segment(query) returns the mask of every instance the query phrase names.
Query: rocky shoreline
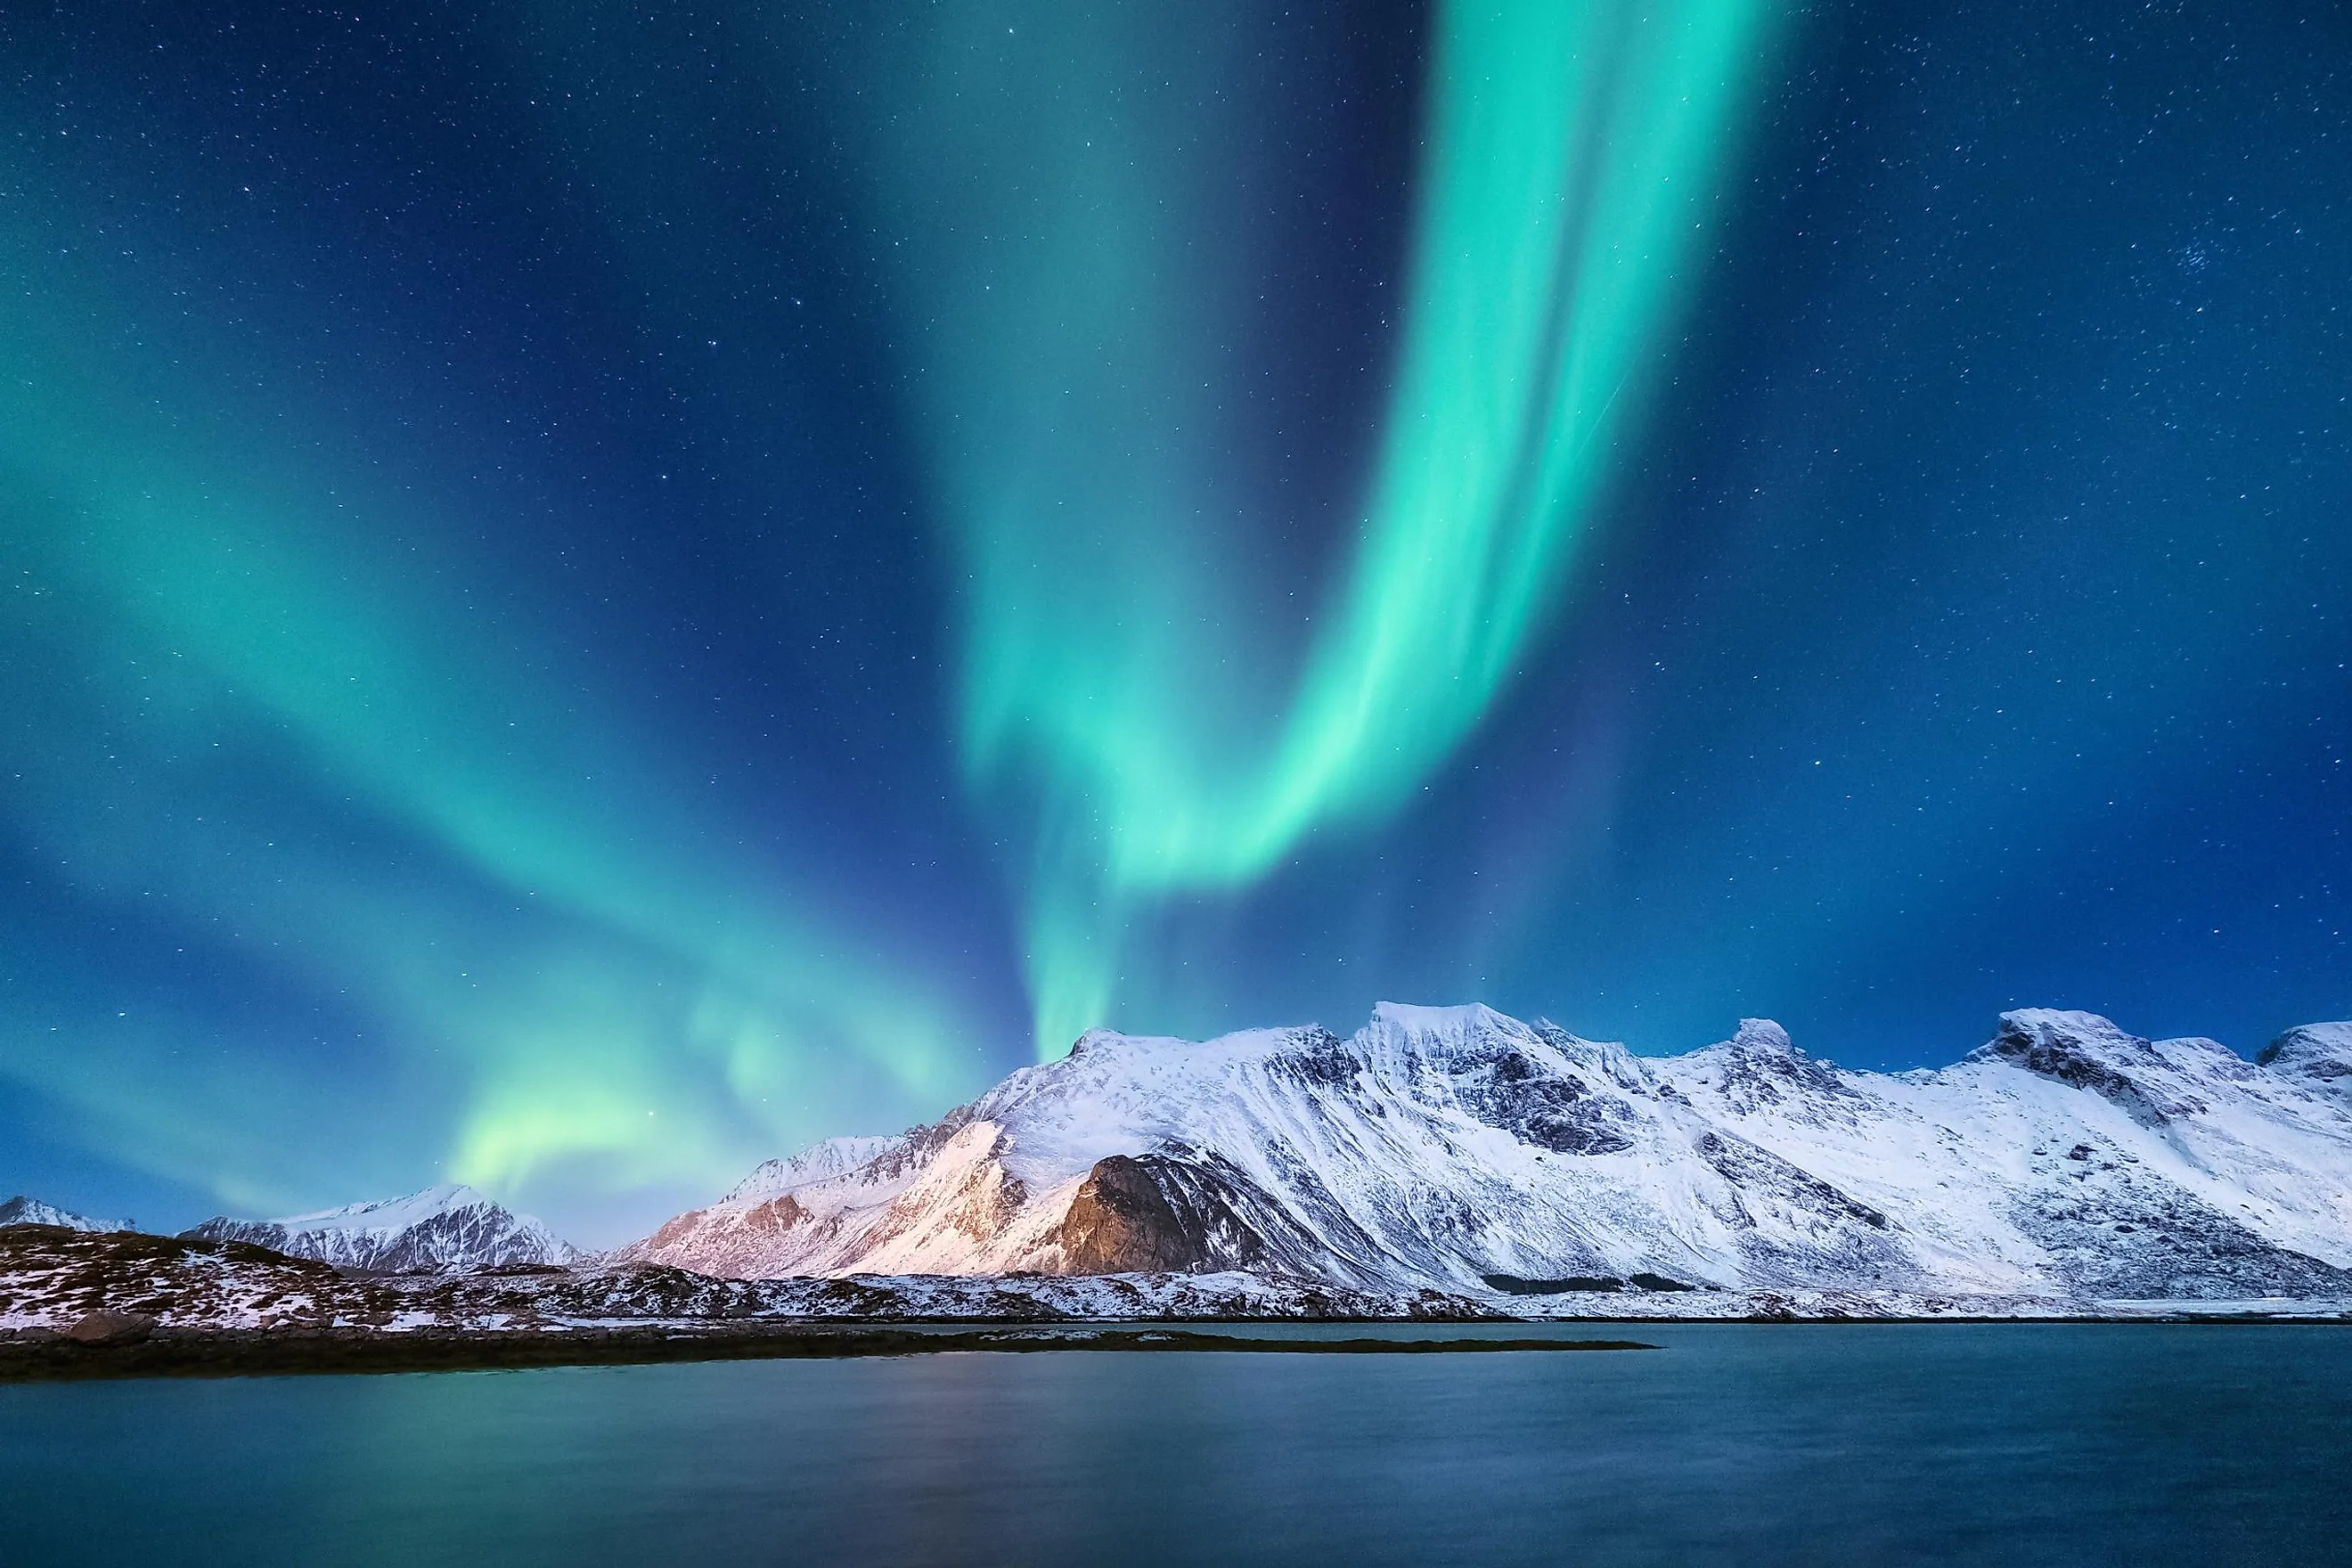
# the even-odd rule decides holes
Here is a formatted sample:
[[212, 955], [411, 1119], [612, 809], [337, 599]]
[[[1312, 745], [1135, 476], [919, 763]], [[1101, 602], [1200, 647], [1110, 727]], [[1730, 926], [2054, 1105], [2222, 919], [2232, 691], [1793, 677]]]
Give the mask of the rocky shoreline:
[[[374, 1274], [287, 1256], [250, 1243], [23, 1225], [0, 1226], [0, 1382], [99, 1377], [451, 1370], [767, 1358], [835, 1358], [985, 1351], [1185, 1351], [1388, 1353], [1629, 1347], [1632, 1342], [1501, 1334], [1503, 1325], [1699, 1322], [2352, 1321], [2352, 1303], [2316, 1300], [2104, 1302], [2038, 1297], [1917, 1295], [1875, 1290], [1573, 1289], [1529, 1293], [1529, 1285], [1603, 1285], [1600, 1280], [1520, 1281], [1490, 1301], [1440, 1291], [1365, 1292], [1318, 1281], [1239, 1273], [1076, 1276], [933, 1276], [720, 1279], [658, 1265], [606, 1263]], [[1249, 1335], [1236, 1326], [1286, 1324], [1456, 1325], [1453, 1333], [1348, 1337]]]
[[1171, 1352], [1410, 1354], [1645, 1350], [1658, 1347], [1637, 1341], [1452, 1337], [1440, 1339], [1268, 1337], [1177, 1329], [1076, 1325], [929, 1329], [913, 1326], [736, 1323], [598, 1326], [555, 1331], [485, 1331], [431, 1330], [388, 1332], [373, 1329], [155, 1331], [126, 1342], [89, 1344], [58, 1331], [0, 1340], [0, 1383], [135, 1377], [369, 1373], [541, 1368], [761, 1359], [851, 1359], [959, 1352]]

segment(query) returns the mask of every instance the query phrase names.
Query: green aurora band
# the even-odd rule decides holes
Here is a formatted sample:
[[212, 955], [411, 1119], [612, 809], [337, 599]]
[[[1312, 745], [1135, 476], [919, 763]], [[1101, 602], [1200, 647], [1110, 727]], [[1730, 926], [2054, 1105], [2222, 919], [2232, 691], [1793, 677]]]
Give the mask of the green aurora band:
[[[466, 541], [491, 537], [529, 486], [483, 479], [512, 458], [495, 388], [458, 399], [429, 431], [384, 418], [373, 362], [268, 283], [225, 302], [206, 250], [18, 157], [0, 271], [0, 531], [17, 612], [0, 630], [0, 695], [41, 743], [13, 758], [25, 835], [93, 902], [345, 999], [372, 1037], [310, 1053], [110, 1008], [82, 1016], [0, 995], [0, 1071], [46, 1096], [87, 1146], [264, 1213], [321, 1187], [391, 1190], [415, 1176], [379, 1130], [392, 1117], [442, 1129], [441, 1174], [499, 1191], [702, 1189], [783, 1146], [873, 1119], [917, 1120], [981, 1086], [968, 999], [908, 937], [824, 895], [823, 872], [741, 856], [751, 826], [723, 821], [554, 614], [536, 618]], [[876, 205], [912, 337], [909, 385], [962, 581], [961, 742], [973, 790], [1020, 820], [1029, 980], [1041, 1052], [1114, 1016], [1132, 921], [1171, 899], [1245, 889], [1320, 826], [1360, 827], [1396, 809], [1471, 731], [1558, 598], [1618, 442], [1663, 359], [1769, 22], [1767, 0], [1443, 5], [1432, 45], [1419, 203], [1391, 395], [1354, 549], [1310, 617], [1217, 458], [1244, 420], [1227, 346], [1251, 334], [1256, 275], [1230, 183], [1280, 98], [1230, 40], [1237, 0], [1195, 9], [981, 0], [862, 32], [845, 121], [867, 124]], [[230, 233], [299, 256], [304, 237], [243, 217]], [[352, 843], [383, 847], [379, 874], [353, 875]], [[206, 168], [190, 157], [173, 177], [203, 192]]]
[[[775, 1151], [825, 1136], [879, 1100], [909, 1121], [979, 1085], [958, 1002], [931, 984], [920, 958], [828, 906], [813, 876], [778, 882], [713, 834], [699, 781], [678, 777], [565, 635], [496, 595], [496, 572], [450, 540], [452, 519], [496, 527], [501, 500], [432, 441], [387, 439], [334, 410], [367, 406], [348, 384], [314, 378], [297, 321], [233, 328], [175, 305], [204, 286], [162, 243], [137, 246], [98, 280], [49, 237], [105, 224], [26, 180], [0, 248], [14, 309], [0, 310], [0, 516], [16, 613], [0, 629], [0, 698], [67, 737], [13, 755], [32, 837], [88, 893], [136, 921], [167, 910], [213, 944], [294, 968], [389, 1026], [394, 1061], [278, 1060], [268, 1039], [191, 1039], [188, 1025], [125, 1015], [58, 1024], [0, 995], [0, 1069], [49, 1095], [89, 1141], [133, 1164], [267, 1212], [384, 1142], [369, 1123], [400, 1110], [452, 1126], [440, 1173], [509, 1194], [546, 1187], [705, 1189]], [[394, 845], [392, 870], [355, 877], [339, 853], [354, 837]], [[260, 780], [320, 804], [296, 812], [253, 787]], [[111, 340], [92, 325], [127, 316], [142, 325]]]
[[1169, 898], [1239, 889], [1268, 874], [1318, 826], [1362, 827], [1394, 811], [1470, 733], [1558, 603], [1623, 435], [1664, 360], [1774, 12], [1766, 0], [1444, 0], [1436, 9], [1402, 338], [1357, 541], [1297, 648], [1273, 628], [1298, 623], [1296, 600], [1244, 597], [1269, 579], [1253, 522], [1215, 474], [1214, 447], [1234, 424], [1224, 347], [1250, 332], [1246, 258], [1216, 172], [1244, 165], [1247, 64], [1207, 56], [1144, 7], [974, 5], [933, 26], [918, 104], [882, 126], [899, 275], [925, 328], [918, 395], [940, 494], [966, 568], [961, 727], [971, 781], [1024, 820], [1029, 978], [1041, 1056], [1112, 1016], [1134, 953], [1122, 933]]

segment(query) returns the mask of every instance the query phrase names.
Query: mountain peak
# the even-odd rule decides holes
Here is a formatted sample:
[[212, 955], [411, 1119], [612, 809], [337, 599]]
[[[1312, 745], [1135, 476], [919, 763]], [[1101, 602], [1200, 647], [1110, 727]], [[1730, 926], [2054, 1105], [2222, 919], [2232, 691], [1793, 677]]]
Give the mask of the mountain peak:
[[901, 1138], [887, 1136], [837, 1136], [822, 1141], [788, 1157], [763, 1162], [725, 1195], [721, 1202], [740, 1202], [772, 1196], [800, 1186], [828, 1180], [873, 1160], [902, 1142]]
[[268, 1222], [292, 1229], [364, 1228], [399, 1228], [460, 1209], [499, 1206], [475, 1189], [461, 1184], [442, 1184], [400, 1196], [371, 1200], [278, 1218]]
[[2082, 1010], [2035, 1007], [2007, 1010], [1999, 1015], [2000, 1033], [2043, 1041], [2105, 1042], [2145, 1047], [2147, 1042], [2127, 1033], [2104, 1016]]
[[391, 1272], [438, 1268], [566, 1263], [578, 1256], [577, 1249], [555, 1237], [537, 1217], [514, 1213], [466, 1184], [444, 1184], [398, 1197], [372, 1200], [269, 1220], [245, 1222], [219, 1215], [181, 1234], [193, 1238], [251, 1242], [287, 1254], [372, 1271]]
[[2103, 1016], [2077, 1011], [2033, 1008], [2001, 1013], [1996, 1036], [1969, 1058], [2002, 1062], [2045, 1079], [2091, 1092], [2111, 1101], [2146, 1127], [2162, 1126], [2186, 1107], [2168, 1103], [2151, 1080], [2151, 1075], [2166, 1074], [2168, 1064], [2148, 1040], [2127, 1034]]
[[136, 1230], [136, 1226], [128, 1219], [118, 1221], [100, 1219], [64, 1210], [28, 1196], [20, 1194], [0, 1203], [0, 1225], [42, 1225], [90, 1233], [102, 1233]]
[[1527, 1026], [1480, 1002], [1446, 1005], [1424, 1005], [1381, 1001], [1376, 1004], [1371, 1019], [1375, 1025], [1385, 1025], [1411, 1034], [1456, 1034], [1471, 1028], [1492, 1028], [1503, 1025], [1524, 1032]]
[[2317, 1091], [2352, 1101], [2352, 1022], [2331, 1022], [2298, 1026], [2283, 1033], [2258, 1055], [2258, 1063]]

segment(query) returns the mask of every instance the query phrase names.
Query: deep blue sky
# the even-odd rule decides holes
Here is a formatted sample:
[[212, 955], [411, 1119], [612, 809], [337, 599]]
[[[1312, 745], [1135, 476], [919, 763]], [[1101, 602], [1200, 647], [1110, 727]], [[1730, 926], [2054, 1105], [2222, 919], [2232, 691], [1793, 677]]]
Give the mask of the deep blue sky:
[[[1029, 774], [973, 765], [974, 553], [941, 451], [945, 380], [1018, 422], [1036, 379], [941, 318], [940, 285], [1063, 179], [1013, 132], [971, 160], [909, 107], [913, 80], [1086, 97], [1141, 148], [1116, 187], [1176, 250], [1105, 283], [1109, 311], [1224, 312], [1202, 389], [1222, 423], [1161, 437], [1241, 531], [1220, 562], [1261, 628], [1216, 679], [1284, 689], [1309, 634], [1258, 607], [1322, 595], [1349, 562], [1402, 351], [1438, 16], [1419, 5], [1216, 5], [1054, 58], [940, 65], [922, 5], [30, 6], [0, 25], [0, 1187], [160, 1224], [345, 1201], [466, 1176], [610, 1241], [803, 1140], [925, 1120], [1034, 1056], [1041, 877], [1057, 839]], [[1104, 1023], [1141, 1034], [1361, 1018], [1376, 999], [1478, 1000], [1652, 1051], [1688, 1049], [1769, 1015], [1815, 1052], [1866, 1067], [1949, 1061], [2013, 1004], [2084, 1006], [2148, 1035], [2207, 1033], [2249, 1051], [2289, 1024], [2352, 1015], [2352, 19], [2338, 6], [1816, 5], [1783, 21], [1738, 97], [1684, 296], [1641, 347], [1652, 390], [1612, 440], [1577, 551], [1476, 721], [1402, 794], [1327, 818], [1248, 875], [1090, 908], [1119, 931]], [[1115, 626], [1146, 613], [1112, 575], [1023, 614]], [[1008, 3], [987, 8], [1043, 32], [1134, 9]], [[1107, 355], [1120, 397], [1169, 368]], [[1115, 508], [1130, 471], [1110, 460], [1084, 482]], [[1213, 701], [1204, 687], [1151, 692], [1155, 711]]]

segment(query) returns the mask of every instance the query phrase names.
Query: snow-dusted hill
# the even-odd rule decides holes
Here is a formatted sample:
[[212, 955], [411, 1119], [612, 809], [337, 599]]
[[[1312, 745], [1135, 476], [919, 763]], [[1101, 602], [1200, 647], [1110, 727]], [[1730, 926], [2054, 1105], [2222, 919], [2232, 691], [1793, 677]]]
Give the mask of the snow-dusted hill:
[[2039, 1010], [2005, 1014], [1995, 1039], [1948, 1068], [1890, 1075], [1850, 1071], [1805, 1056], [1775, 1024], [1749, 1020], [1732, 1040], [1675, 1058], [1651, 1058], [1476, 1007], [1383, 1006], [1351, 1039], [1315, 1028], [1249, 1031], [1199, 1044], [1090, 1032], [1063, 1061], [1021, 1069], [971, 1105], [898, 1138], [838, 1140], [762, 1167], [717, 1205], [680, 1215], [614, 1257], [730, 1277], [1252, 1270], [1364, 1289], [1440, 1289], [1518, 1297], [1613, 1288], [1948, 1292], [2110, 1300], [2352, 1298], [2352, 1026], [2293, 1030], [2257, 1065], [2207, 1039], [2144, 1041], [2092, 1015]]
[[0, 1226], [26, 1224], [57, 1226], [77, 1231], [98, 1233], [134, 1230], [132, 1222], [99, 1219], [61, 1209], [27, 1196], [18, 1195], [0, 1203]]
[[536, 1217], [514, 1214], [465, 1185], [439, 1185], [410, 1195], [266, 1221], [241, 1221], [217, 1216], [181, 1234], [189, 1239], [247, 1241], [291, 1257], [378, 1271], [568, 1263], [579, 1256], [575, 1248], [555, 1237]]
[[2352, 1104], [2352, 1022], [2302, 1026], [2287, 1031], [2261, 1053], [2257, 1062], [2303, 1086]]

